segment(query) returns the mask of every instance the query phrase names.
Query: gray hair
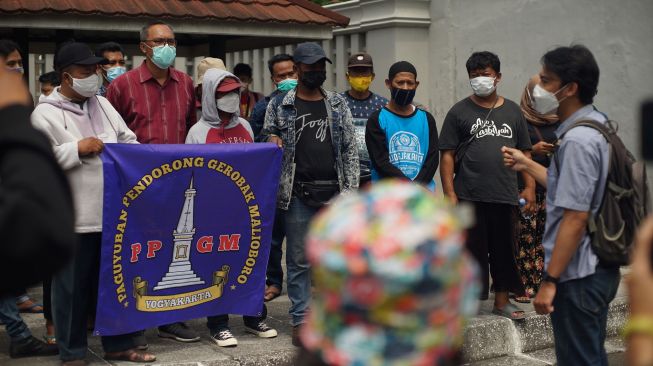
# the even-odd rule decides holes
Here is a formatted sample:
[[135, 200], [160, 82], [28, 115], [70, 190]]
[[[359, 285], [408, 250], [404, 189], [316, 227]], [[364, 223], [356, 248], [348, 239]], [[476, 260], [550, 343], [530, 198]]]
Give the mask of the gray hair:
[[140, 35], [140, 41], [144, 41], [148, 39], [148, 33], [150, 28], [155, 25], [163, 25], [167, 26], [174, 34], [174, 30], [172, 26], [167, 23], [160, 21], [156, 20], [158, 21], [153, 21], [148, 23], [144, 26], [141, 28]]

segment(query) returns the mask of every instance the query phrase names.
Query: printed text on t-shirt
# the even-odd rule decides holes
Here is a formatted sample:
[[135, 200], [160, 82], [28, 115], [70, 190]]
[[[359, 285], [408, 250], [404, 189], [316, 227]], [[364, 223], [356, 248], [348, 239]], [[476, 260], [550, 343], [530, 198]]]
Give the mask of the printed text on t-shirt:
[[472, 126], [470, 130], [470, 134], [476, 135], [476, 138], [480, 138], [490, 136], [494, 136], [506, 138], [512, 138], [513, 136], [512, 128], [508, 125], [504, 123], [499, 129], [493, 120], [482, 120], [481, 118], [477, 118], [476, 122]]
[[309, 113], [297, 117], [296, 121], [300, 123], [300, 127], [296, 131], [296, 143], [300, 140], [304, 128], [308, 127], [308, 129], [315, 129], [315, 139], [321, 142], [325, 142], [328, 125], [328, 121], [325, 119], [307, 120], [313, 114]]

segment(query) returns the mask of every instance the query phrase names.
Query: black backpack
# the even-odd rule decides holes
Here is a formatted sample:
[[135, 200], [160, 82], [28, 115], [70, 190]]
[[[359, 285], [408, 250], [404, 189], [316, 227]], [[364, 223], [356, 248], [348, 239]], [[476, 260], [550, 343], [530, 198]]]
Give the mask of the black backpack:
[[[623, 143], [617, 133], [616, 123], [609, 121], [603, 124], [593, 120], [582, 120], [575, 123], [561, 135], [560, 140], [572, 128], [583, 126], [592, 128], [600, 132], [605, 138], [609, 145], [609, 162], [607, 182], [600, 207], [596, 215], [590, 215], [587, 228], [591, 241], [593, 251], [604, 265], [627, 265], [630, 261], [631, 250], [639, 224], [646, 216], [649, 211], [649, 192], [645, 164], [637, 161]], [[557, 168], [561, 166], [556, 156], [554, 160]]]

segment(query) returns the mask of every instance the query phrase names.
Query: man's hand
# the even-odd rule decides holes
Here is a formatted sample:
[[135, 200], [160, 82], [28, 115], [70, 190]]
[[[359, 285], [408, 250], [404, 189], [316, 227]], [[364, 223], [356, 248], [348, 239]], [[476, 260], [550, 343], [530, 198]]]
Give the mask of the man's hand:
[[527, 169], [527, 164], [530, 159], [521, 151], [517, 149], [507, 147], [503, 146], [501, 150], [503, 154], [504, 165], [518, 172], [520, 172]]
[[268, 142], [275, 143], [279, 148], [283, 148], [283, 143], [282, 139], [278, 136], [274, 135], [270, 135], [268, 139]]
[[543, 315], [549, 314], [554, 311], [553, 302], [556, 292], [556, 285], [550, 282], [543, 281], [540, 286], [539, 290], [535, 298], [534, 303], [534, 307], [537, 313]]
[[535, 189], [531, 187], [532, 188], [525, 188], [520, 194], [520, 198], [522, 198], [527, 202], [522, 208], [522, 212], [528, 215], [531, 215], [535, 213], [536, 205], [536, 198]]
[[536, 155], [540, 155], [542, 156], [550, 154], [554, 152], [554, 149], [555, 145], [548, 143], [544, 141], [541, 141], [534, 145], [533, 144], [532, 153], [532, 154]]
[[78, 141], [78, 153], [79, 157], [94, 154], [98, 154], [102, 151], [104, 146], [103, 142], [99, 139], [95, 137], [88, 137]]
[[19, 73], [7, 70], [5, 66], [5, 58], [0, 57], [0, 91], [0, 109], [13, 105], [19, 104], [26, 106], [31, 106], [32, 104], [31, 97], [21, 74]]
[[457, 196], [455, 192], [451, 192], [451, 193], [445, 195], [453, 205], [457, 205], [458, 204], [458, 200]]

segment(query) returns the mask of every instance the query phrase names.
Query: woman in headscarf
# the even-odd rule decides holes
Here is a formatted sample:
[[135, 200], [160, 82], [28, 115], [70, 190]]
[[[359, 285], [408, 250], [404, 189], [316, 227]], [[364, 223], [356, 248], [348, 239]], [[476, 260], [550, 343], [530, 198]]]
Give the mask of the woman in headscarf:
[[[536, 295], [541, 280], [544, 264], [544, 251], [542, 245], [542, 237], [544, 232], [546, 215], [546, 188], [537, 184], [536, 189], [536, 205], [534, 213], [520, 213], [520, 226], [517, 261], [521, 276], [526, 292], [515, 296], [515, 301], [525, 303], [530, 302], [530, 298]], [[533, 160], [547, 167], [549, 166], [554, 150], [554, 144], [557, 139], [555, 132], [559, 125], [558, 116], [554, 113], [542, 115], [533, 108], [531, 94], [534, 87], [540, 82], [539, 75], [534, 75], [527, 84], [522, 95], [520, 106], [527, 121], [530, 138], [533, 146], [532, 155]], [[520, 178], [520, 192], [524, 187]]]

